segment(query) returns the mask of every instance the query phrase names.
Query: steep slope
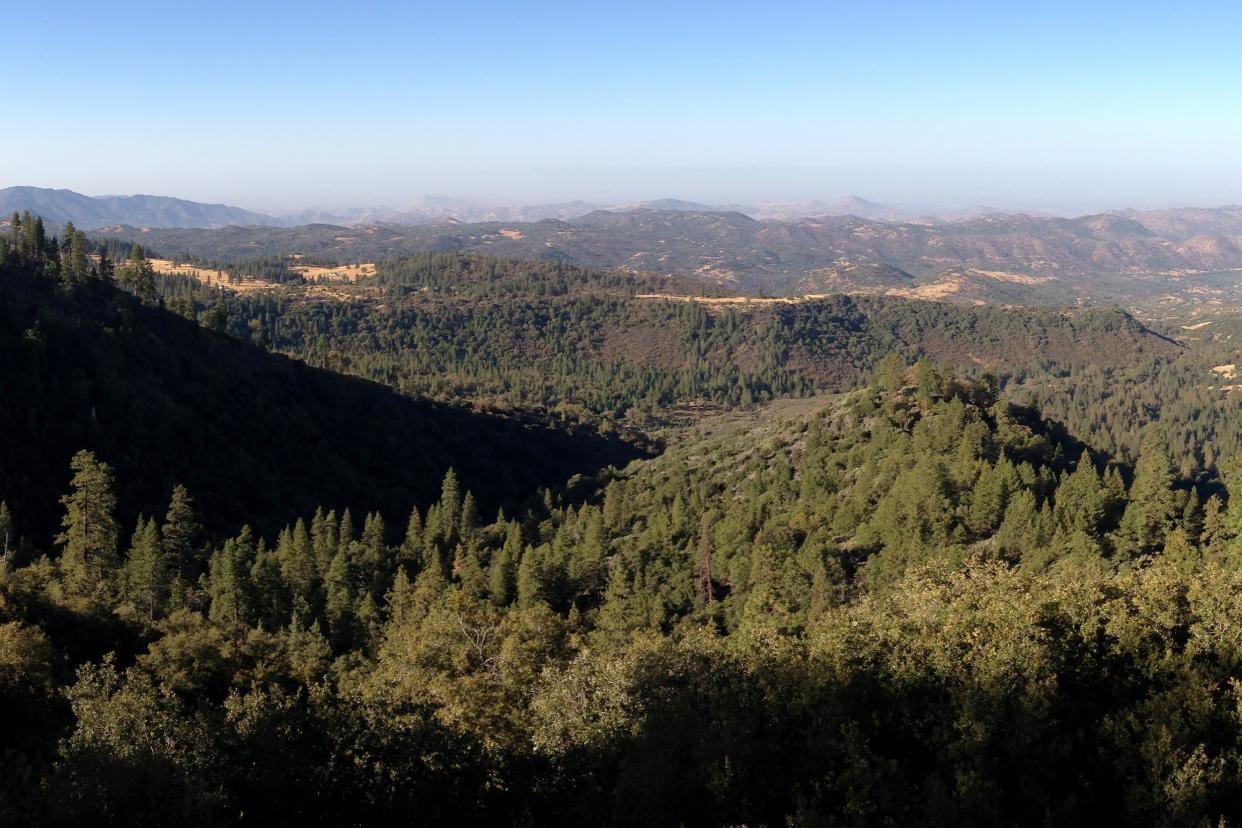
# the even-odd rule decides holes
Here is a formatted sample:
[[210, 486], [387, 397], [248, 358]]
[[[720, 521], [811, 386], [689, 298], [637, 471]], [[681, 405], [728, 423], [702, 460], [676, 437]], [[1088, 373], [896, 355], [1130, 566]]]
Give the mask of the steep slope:
[[11, 212], [29, 210], [56, 224], [71, 221], [80, 228], [92, 229], [121, 224], [143, 227], [186, 228], [214, 228], [232, 225], [277, 225], [283, 223], [273, 217], [221, 204], [207, 204], [169, 197], [144, 195], [90, 197], [70, 190], [19, 186], [0, 189], [0, 217], [7, 219]]
[[382, 511], [395, 521], [402, 521], [413, 503], [425, 505], [438, 497], [440, 482], [450, 465], [487, 507], [520, 504], [540, 486], [558, 485], [574, 474], [629, 460], [638, 452], [627, 444], [588, 432], [572, 433], [399, 396], [386, 387], [316, 369], [205, 329], [172, 313], [143, 306], [124, 293], [95, 281], [68, 295], [56, 282], [10, 268], [0, 270], [0, 481], [0, 501], [8, 501], [25, 532], [46, 540], [59, 517], [58, 498], [67, 488], [69, 458], [78, 449], [89, 448], [116, 468], [125, 520], [164, 509], [171, 485], [182, 482], [225, 530], [250, 520], [267, 529], [322, 506]]

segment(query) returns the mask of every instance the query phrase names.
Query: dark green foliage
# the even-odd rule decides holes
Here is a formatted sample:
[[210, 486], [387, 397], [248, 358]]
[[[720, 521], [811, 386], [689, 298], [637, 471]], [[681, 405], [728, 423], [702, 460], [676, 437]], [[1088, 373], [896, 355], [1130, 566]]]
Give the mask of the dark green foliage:
[[1177, 346], [1154, 335], [1121, 311], [1101, 309], [1072, 313], [1040, 309], [1008, 310], [889, 299], [837, 296], [792, 305], [716, 306], [651, 298], [663, 294], [698, 295], [702, 285], [649, 276], [582, 269], [555, 262], [515, 262], [445, 252], [379, 262], [377, 278], [332, 298], [298, 288], [231, 296], [200, 287], [198, 294], [183, 294], [187, 286], [173, 280], [164, 286], [168, 300], [186, 295], [216, 316], [204, 324], [224, 323], [235, 334], [319, 366], [376, 380], [408, 393], [501, 408], [548, 407], [566, 416], [590, 416], [641, 424], [648, 415], [676, 419], [684, 405], [748, 406], [778, 397], [852, 387], [887, 354], [902, 353], [909, 362], [920, 356], [1005, 368], [1008, 374], [1073, 368], [1086, 362], [1110, 366], [1178, 353]]
[[[172, 485], [185, 484], [215, 531], [233, 532], [249, 520], [268, 532], [321, 504], [381, 511], [393, 520], [408, 514], [411, 503], [430, 504], [438, 495], [444, 473], [452, 464], [476, 497], [481, 513], [522, 504], [539, 487], [639, 455], [639, 450], [613, 436], [566, 432], [529, 419], [480, 415], [458, 408], [405, 398], [374, 384], [319, 371], [207, 331], [170, 313], [146, 307], [96, 279], [69, 293], [23, 269], [0, 269], [0, 431], [0, 498], [15, 511], [18, 534], [46, 539], [58, 523], [69, 458], [85, 446], [118, 472], [117, 516], [129, 526], [138, 514], [163, 514]], [[188, 577], [197, 577], [201, 563], [193, 564]]]
[[[1176, 422], [1147, 427], [1134, 463], [1082, 443], [1041, 411], [1002, 395], [1002, 382], [913, 352], [963, 320], [977, 326], [941, 341], [956, 348], [1027, 322], [1046, 355], [1084, 342], [1151, 341], [1122, 314], [1036, 317], [840, 299], [768, 314], [714, 314], [686, 304], [616, 305], [670, 329], [702, 368], [753, 356], [756, 382], [776, 381], [781, 365], [856, 365], [840, 377], [857, 391], [731, 411], [670, 434], [664, 455], [611, 469], [594, 433], [561, 434], [397, 397], [371, 384], [327, 375], [209, 332], [92, 279], [70, 284], [30, 230], [31, 263], [0, 272], [0, 375], [9, 391], [0, 402], [0, 491], [0, 533], [0, 822], [24, 824], [1108, 824], [1227, 825], [1242, 819], [1241, 630], [1242, 476], [1234, 464], [1183, 469], [1168, 444]], [[589, 296], [601, 277], [553, 265], [536, 271], [448, 257], [385, 272], [387, 300], [421, 309], [422, 287], [481, 304]], [[532, 312], [565, 347], [549, 383], [570, 386], [600, 363], [565, 361], [591, 329], [534, 302]], [[622, 407], [659, 386], [615, 385]], [[669, 400], [702, 399], [706, 385], [679, 383]], [[752, 386], [726, 381], [719, 400], [740, 401]], [[1009, 334], [991, 343], [1000, 354], [1031, 340]], [[475, 343], [500, 351], [504, 327]], [[21, 216], [13, 258], [28, 236]], [[387, 345], [349, 353], [399, 354]]]

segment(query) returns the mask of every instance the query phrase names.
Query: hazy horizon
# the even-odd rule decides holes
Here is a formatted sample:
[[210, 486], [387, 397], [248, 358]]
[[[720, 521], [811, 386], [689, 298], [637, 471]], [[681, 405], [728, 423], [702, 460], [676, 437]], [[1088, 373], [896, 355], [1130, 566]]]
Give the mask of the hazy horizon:
[[273, 195], [255, 202], [216, 190], [188, 192], [122, 187], [95, 193], [72, 183], [0, 182], [0, 187], [30, 187], [72, 191], [95, 198], [141, 196], [171, 197], [207, 204], [221, 204], [284, 218], [304, 212], [343, 212], [373, 210], [409, 211], [454, 205], [473, 209], [534, 207], [578, 203], [595, 208], [610, 208], [639, 203], [673, 200], [699, 203], [715, 208], [738, 208], [821, 203], [828, 205], [855, 198], [914, 214], [936, 214], [990, 207], [1004, 212], [1076, 216], [1123, 209], [1154, 210], [1184, 208], [1218, 208], [1242, 202], [1223, 187], [1217, 199], [1193, 201], [1155, 198], [1136, 190], [1128, 201], [1120, 194], [1114, 199], [1015, 199], [994, 191], [993, 196], [946, 198], [947, 189], [920, 192], [867, 186], [861, 179], [855, 189], [816, 190], [809, 188], [770, 191], [750, 190], [750, 197], [731, 197], [732, 191], [724, 188], [666, 192], [654, 184], [649, 190], [639, 187], [583, 193], [570, 190], [515, 195], [508, 197], [489, 195], [486, 191], [464, 192], [445, 191], [412, 192], [386, 199], [298, 202]]
[[[11, 46], [11, 65], [33, 67], [34, 79], [11, 85], [5, 99], [21, 125], [0, 135], [0, 181], [100, 193], [152, 193], [268, 211], [404, 205], [427, 193], [497, 204], [612, 203], [670, 197], [713, 204], [861, 197], [887, 204], [1084, 212], [1123, 207], [1207, 206], [1242, 201], [1242, 110], [1232, 106], [1242, 63], [1233, 41], [1242, 13], [1236, 5], [1046, 4], [1037, 9], [998, 8], [995, 4], [894, 3], [878, 8], [785, 2], [757, 10], [738, 3], [633, 4], [618, 10], [547, 1], [534, 4], [242, 3], [229, 0], [204, 9], [130, 2], [121, 18], [114, 8], [72, 1], [53, 17], [30, 5], [10, 9], [5, 21], [26, 35]], [[126, 21], [139, 33], [132, 44], [100, 52], [100, 37]]]

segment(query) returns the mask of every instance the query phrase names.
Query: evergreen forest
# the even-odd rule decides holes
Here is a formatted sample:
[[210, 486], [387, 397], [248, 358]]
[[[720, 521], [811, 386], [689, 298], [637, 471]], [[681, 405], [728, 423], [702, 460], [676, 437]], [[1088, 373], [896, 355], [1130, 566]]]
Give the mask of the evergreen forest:
[[245, 291], [160, 273], [140, 245], [95, 239], [27, 213], [10, 219], [0, 250], [0, 824], [39, 825], [1235, 825], [1242, 816], [1242, 409], [1230, 383], [1237, 320], [1223, 307], [1208, 327], [1108, 306], [1041, 308], [953, 305], [880, 296], [828, 295], [804, 302], [745, 301], [682, 279], [449, 251], [384, 258], [369, 277], [344, 284], [303, 279], [284, 256], [198, 263], [267, 284]]

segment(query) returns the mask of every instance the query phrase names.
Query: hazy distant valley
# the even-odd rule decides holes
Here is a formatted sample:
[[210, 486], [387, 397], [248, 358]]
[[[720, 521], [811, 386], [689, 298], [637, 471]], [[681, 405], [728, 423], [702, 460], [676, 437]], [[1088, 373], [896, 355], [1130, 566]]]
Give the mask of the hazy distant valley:
[[[1054, 218], [1004, 215], [929, 222], [842, 218], [762, 222], [736, 212], [638, 209], [532, 222], [81, 229], [24, 214], [0, 227], [0, 409], [0, 664], [13, 774], [0, 779], [0, 803], [54, 825], [89, 822], [98, 802], [150, 825], [190, 810], [186, 824], [228, 824], [239, 811], [271, 824], [477, 821], [484, 824], [586, 824], [834, 824], [863, 811], [914, 824], [924, 808], [855, 781], [854, 769], [877, 761], [893, 787], [913, 784], [948, 824], [996, 812], [986, 788], [942, 796], [961, 754], [985, 763], [987, 784], [1025, 792], [1010, 817], [1050, 803], [1072, 823], [1182, 811], [1182, 788], [1152, 786], [1166, 754], [1192, 755], [1236, 713], [1235, 685], [1200, 679], [1237, 673], [1235, 651], [1211, 626], [1237, 612], [1239, 533], [1231, 458], [1242, 455], [1242, 307], [1237, 300], [1237, 210], [1223, 209]], [[1205, 714], [1184, 725], [1171, 748], [1153, 700]], [[998, 768], [988, 757], [1017, 743], [1025, 761]], [[1051, 769], [1032, 784], [1025, 756]], [[1190, 800], [1196, 813], [1214, 813], [1208, 794]]]
[[[306, 213], [282, 220], [229, 207], [153, 197], [91, 199], [64, 191], [11, 188], [0, 191], [0, 216], [14, 209], [33, 209], [55, 226], [68, 220], [102, 238], [138, 241], [159, 256], [228, 263], [254, 257], [300, 255], [335, 266], [421, 252], [454, 251], [693, 278], [715, 287], [749, 294], [798, 295], [845, 292], [999, 304], [1073, 304], [1083, 302], [1231, 301], [1242, 296], [1242, 207], [1121, 210], [1072, 218], [968, 210], [949, 218], [930, 218], [861, 200], [725, 210], [670, 199], [598, 209], [584, 202], [529, 208], [478, 208], [448, 199], [427, 200], [423, 212], [369, 210], [350, 213]], [[792, 217], [815, 209], [823, 212], [813, 217]]]
[[953, 301], [1031, 304], [1150, 300], [1165, 296], [1196, 300], [1237, 298], [1242, 275], [1242, 208], [1203, 210], [1117, 213], [1073, 219], [996, 216], [952, 222], [898, 223], [840, 217], [793, 222], [757, 221], [741, 214], [676, 211], [595, 212], [566, 221], [462, 223], [449, 220], [418, 226], [389, 224], [352, 227], [311, 225], [293, 228], [147, 229], [117, 225], [96, 231], [97, 236], [139, 241], [162, 256], [221, 261], [294, 253], [335, 263], [369, 261], [394, 255], [447, 250], [693, 278], [708, 285], [751, 294], [796, 295], [837, 292], [874, 293]]

